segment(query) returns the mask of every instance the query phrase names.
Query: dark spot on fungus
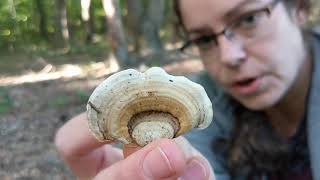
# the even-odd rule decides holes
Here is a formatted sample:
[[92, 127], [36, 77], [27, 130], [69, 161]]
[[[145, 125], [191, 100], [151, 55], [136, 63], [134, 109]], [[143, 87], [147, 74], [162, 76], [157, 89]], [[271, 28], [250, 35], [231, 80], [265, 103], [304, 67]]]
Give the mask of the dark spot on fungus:
[[154, 96], [155, 95], [154, 92], [149, 91], [148, 93], [147, 91], [148, 95], [149, 96]]
[[93, 106], [93, 103], [89, 101], [88, 103], [91, 107], [92, 108], [98, 113], [102, 113], [101, 112], [94, 104]]
[[174, 81], [170, 79], [169, 81], [172, 82]]

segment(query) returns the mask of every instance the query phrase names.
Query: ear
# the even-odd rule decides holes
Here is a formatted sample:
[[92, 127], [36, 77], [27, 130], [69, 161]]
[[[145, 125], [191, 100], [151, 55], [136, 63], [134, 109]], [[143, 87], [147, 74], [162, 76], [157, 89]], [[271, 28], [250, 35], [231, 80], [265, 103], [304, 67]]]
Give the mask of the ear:
[[295, 24], [301, 27], [303, 27], [307, 24], [308, 18], [307, 12], [303, 9], [293, 9], [290, 13], [293, 21]]
[[308, 14], [310, 4], [309, 3], [311, 2], [305, 2], [305, 0], [299, 0], [298, 3], [297, 8], [295, 14], [296, 21], [299, 26], [303, 26], [307, 23], [308, 19], [308, 16], [309, 12]]
[[301, 9], [297, 11], [295, 17], [296, 15], [296, 20], [298, 25], [300, 26], [304, 26], [307, 22], [308, 18], [307, 12], [306, 14], [305, 10]]

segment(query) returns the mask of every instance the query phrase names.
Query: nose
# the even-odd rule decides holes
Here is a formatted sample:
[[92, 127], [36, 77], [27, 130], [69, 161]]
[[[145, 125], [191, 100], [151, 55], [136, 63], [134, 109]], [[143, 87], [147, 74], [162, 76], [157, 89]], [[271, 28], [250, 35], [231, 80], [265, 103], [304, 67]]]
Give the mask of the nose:
[[226, 66], [235, 67], [239, 66], [240, 65], [245, 61], [246, 57], [246, 53], [244, 49], [242, 44], [237, 42], [233, 42], [225, 37], [226, 36], [220, 36], [218, 39], [219, 58], [220, 62], [226, 65]]

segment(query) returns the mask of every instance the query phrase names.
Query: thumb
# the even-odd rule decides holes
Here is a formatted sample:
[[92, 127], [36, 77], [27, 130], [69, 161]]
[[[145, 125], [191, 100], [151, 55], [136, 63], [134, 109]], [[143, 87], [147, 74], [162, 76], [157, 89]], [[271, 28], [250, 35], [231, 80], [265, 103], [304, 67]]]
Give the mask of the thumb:
[[176, 141], [166, 139], [162, 139], [154, 142], [146, 146], [140, 150], [132, 154], [126, 158], [114, 164], [108, 168], [100, 172], [95, 178], [95, 180], [102, 180], [106, 179], [111, 180], [125, 180], [129, 179], [133, 180], [148, 179], [162, 179], [176, 177], [181, 173], [186, 165], [187, 161], [183, 152], [175, 142]]

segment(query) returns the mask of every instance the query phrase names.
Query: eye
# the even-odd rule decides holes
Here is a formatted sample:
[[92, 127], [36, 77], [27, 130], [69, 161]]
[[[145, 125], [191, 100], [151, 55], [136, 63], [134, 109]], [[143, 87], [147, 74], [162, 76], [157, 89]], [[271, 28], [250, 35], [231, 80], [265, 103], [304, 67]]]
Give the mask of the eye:
[[236, 25], [237, 27], [242, 28], [248, 29], [253, 28], [260, 24], [267, 16], [267, 12], [264, 10], [259, 10], [261, 11], [257, 11], [249, 13], [241, 17]]
[[249, 16], [245, 16], [242, 20], [243, 23], [252, 24], [256, 22], [257, 16], [256, 18], [255, 14]]
[[193, 40], [193, 43], [201, 49], [205, 49], [208, 48], [213, 45], [216, 45], [216, 39], [215, 35], [204, 35], [200, 37]]

